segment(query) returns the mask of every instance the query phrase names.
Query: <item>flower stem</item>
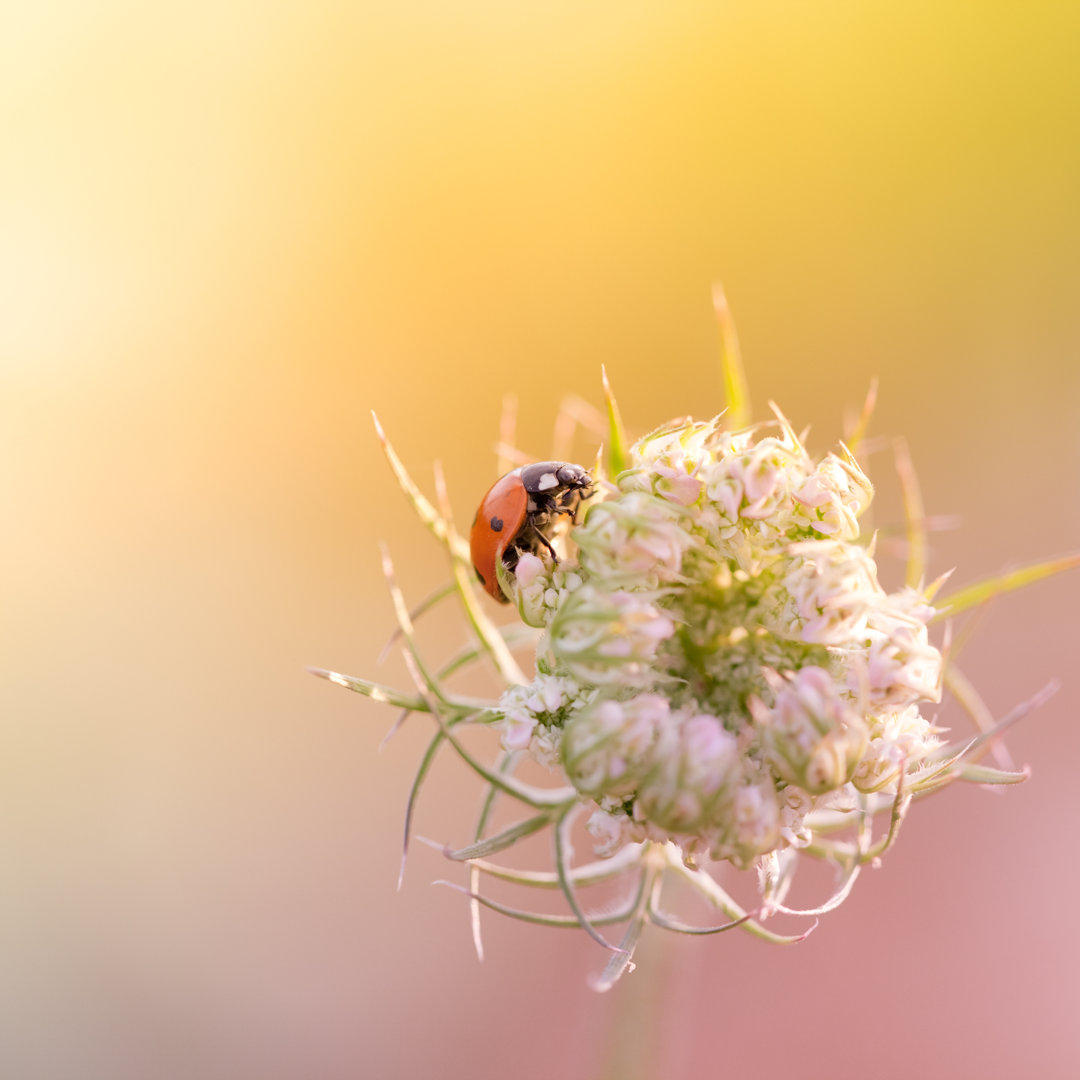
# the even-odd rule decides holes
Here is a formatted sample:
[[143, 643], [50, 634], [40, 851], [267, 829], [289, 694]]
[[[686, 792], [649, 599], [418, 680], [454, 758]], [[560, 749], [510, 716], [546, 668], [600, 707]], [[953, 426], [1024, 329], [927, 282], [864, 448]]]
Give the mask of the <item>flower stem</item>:
[[666, 947], [664, 936], [654, 932], [643, 934], [635, 952], [635, 962], [641, 969], [624, 977], [609, 993], [614, 1000], [603, 1067], [598, 1073], [598, 1080], [649, 1080], [662, 1074], [660, 1067], [661, 1030], [664, 1018], [664, 1004], [674, 953]]

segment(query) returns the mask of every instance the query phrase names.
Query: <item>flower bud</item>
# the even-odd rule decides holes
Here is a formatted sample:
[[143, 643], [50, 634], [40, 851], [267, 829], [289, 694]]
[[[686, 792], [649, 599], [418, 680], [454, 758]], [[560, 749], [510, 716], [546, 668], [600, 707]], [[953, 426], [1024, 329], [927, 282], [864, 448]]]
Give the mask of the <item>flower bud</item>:
[[563, 735], [561, 751], [563, 765], [569, 779], [580, 792], [594, 798], [631, 794], [650, 767], [652, 749], [669, 715], [668, 701], [657, 694], [643, 694], [622, 702], [607, 699], [577, 714], [567, 723]]
[[729, 860], [738, 867], [746, 868], [761, 856], [773, 851], [780, 842], [780, 810], [775, 785], [770, 777], [745, 758], [740, 761], [739, 774], [731, 785], [723, 791], [721, 799], [713, 806], [712, 819], [702, 835], [710, 857], [719, 860]]
[[779, 840], [779, 810], [775, 785], [767, 778], [761, 778], [741, 786], [736, 790], [731, 818], [733, 825], [728, 843], [730, 852], [728, 856], [737, 866], [746, 867], [757, 857], [773, 849]]
[[788, 549], [793, 559], [784, 580], [795, 612], [791, 630], [807, 642], [828, 645], [844, 645], [863, 633], [870, 611], [886, 596], [877, 581], [875, 564], [868, 552], [860, 546], [828, 540], [799, 542]]
[[616, 814], [599, 807], [586, 821], [586, 829], [594, 839], [594, 851], [600, 858], [606, 858], [616, 853], [626, 841], [630, 823], [625, 814]]
[[680, 509], [664, 499], [641, 492], [633, 491], [617, 499], [598, 504], [590, 509], [585, 523], [574, 531], [573, 538], [579, 547], [581, 564], [588, 573], [617, 585], [620, 580], [631, 581], [639, 587], [674, 580], [679, 574], [684, 553], [695, 543], [694, 538], [684, 524], [686, 516]]
[[755, 697], [749, 705], [758, 728], [766, 758], [780, 779], [803, 788], [812, 795], [837, 789], [851, 779], [867, 742], [866, 725], [851, 703], [840, 696], [829, 673], [817, 666], [808, 666], [783, 678], [770, 673], [769, 681], [774, 693], [774, 702], [771, 708]]
[[858, 518], [870, 503], [873, 492], [872, 484], [852, 457], [845, 461], [831, 452], [817, 466], [799, 489], [794, 492], [799, 514], [810, 528], [822, 536], [847, 541], [855, 540], [859, 534]]
[[637, 809], [647, 820], [670, 832], [686, 834], [698, 831], [707, 823], [721, 794], [739, 776], [739, 756], [736, 739], [715, 716], [699, 714], [690, 716], [676, 715], [665, 728], [655, 749], [653, 768], [639, 789]]
[[[929, 642], [925, 623], [906, 615], [895, 606], [871, 611], [866, 632], [869, 645], [866, 656], [865, 672], [867, 698], [872, 705], [899, 709], [921, 700], [937, 702], [941, 696], [942, 658], [940, 651]], [[855, 689], [859, 674], [853, 668], [848, 683]]]
[[649, 678], [648, 666], [655, 660], [660, 644], [675, 632], [674, 622], [648, 598], [648, 594], [617, 591], [605, 594], [593, 585], [585, 585], [575, 592], [553, 618], [550, 628], [551, 647], [556, 657], [578, 676], [599, 683], [615, 680], [627, 685]]
[[698, 501], [703, 485], [697, 474], [703, 465], [711, 459], [704, 443], [713, 430], [713, 424], [690, 424], [670, 431], [657, 433], [638, 442], [631, 450], [632, 467], [619, 477], [619, 487], [624, 492], [645, 491], [683, 507], [688, 507]]
[[852, 778], [854, 786], [865, 793], [894, 790], [902, 769], [911, 769], [941, 745], [930, 723], [920, 713], [916, 706], [912, 705], [900, 711], [884, 713], [871, 717], [869, 726], [870, 738], [866, 749]]
[[545, 595], [551, 584], [548, 568], [538, 556], [530, 553], [524, 553], [519, 558], [513, 574], [517, 586], [515, 598], [520, 616], [526, 624], [535, 627], [544, 627], [550, 615], [550, 609], [545, 603]]
[[732, 468], [743, 484], [744, 500], [739, 512], [743, 518], [759, 520], [773, 516], [790, 497], [793, 488], [803, 480], [806, 466], [800, 455], [779, 439], [769, 437], [761, 440], [743, 455], [733, 461]]

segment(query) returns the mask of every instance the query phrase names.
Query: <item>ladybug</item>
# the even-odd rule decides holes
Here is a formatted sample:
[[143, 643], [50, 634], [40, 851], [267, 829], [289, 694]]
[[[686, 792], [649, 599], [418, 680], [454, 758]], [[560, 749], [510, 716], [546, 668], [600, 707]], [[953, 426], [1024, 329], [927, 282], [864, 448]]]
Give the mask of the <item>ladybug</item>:
[[496, 600], [503, 603], [509, 602], [499, 585], [496, 572], [497, 559], [512, 571], [522, 553], [535, 551], [545, 546], [556, 562], [557, 557], [548, 536], [558, 516], [567, 515], [575, 523], [579, 503], [593, 494], [593, 481], [588, 471], [576, 464], [549, 461], [524, 466], [511, 471], [495, 482], [482, 499], [472, 525], [470, 543], [472, 564], [485, 591]]

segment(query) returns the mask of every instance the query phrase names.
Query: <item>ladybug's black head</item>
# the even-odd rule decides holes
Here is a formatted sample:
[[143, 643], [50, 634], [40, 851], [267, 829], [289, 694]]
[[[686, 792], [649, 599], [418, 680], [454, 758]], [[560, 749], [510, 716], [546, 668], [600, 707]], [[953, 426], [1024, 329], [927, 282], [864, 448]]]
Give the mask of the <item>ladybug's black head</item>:
[[541, 462], [522, 467], [520, 474], [522, 483], [531, 496], [554, 494], [561, 491], [586, 489], [592, 486], [592, 479], [589, 473], [579, 465], [565, 462]]
[[586, 488], [592, 486], [592, 478], [588, 471], [578, 465], [569, 463], [562, 463], [555, 473], [560, 486], [572, 489]]

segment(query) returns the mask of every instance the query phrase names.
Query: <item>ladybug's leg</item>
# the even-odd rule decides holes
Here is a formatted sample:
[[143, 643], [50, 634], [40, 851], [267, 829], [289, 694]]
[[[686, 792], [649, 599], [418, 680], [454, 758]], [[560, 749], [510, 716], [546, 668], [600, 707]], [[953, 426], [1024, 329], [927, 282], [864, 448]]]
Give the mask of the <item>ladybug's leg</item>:
[[577, 526], [578, 520], [577, 515], [582, 500], [594, 493], [591, 489], [587, 494], [583, 495], [577, 490], [570, 490], [563, 497], [563, 503], [556, 508], [556, 513], [568, 515], [573, 525]]
[[537, 492], [531, 494], [531, 500], [535, 509], [533, 512], [539, 515], [550, 515], [559, 511], [559, 507], [553, 495], [546, 493]]
[[502, 555], [502, 561], [505, 567], [512, 572], [516, 567], [520, 554], [519, 547], [515, 544], [506, 548]]
[[549, 540], [540, 529], [535, 529], [535, 534], [540, 541], [547, 549], [551, 556], [554, 563], [558, 564], [559, 560], [554, 548]]

